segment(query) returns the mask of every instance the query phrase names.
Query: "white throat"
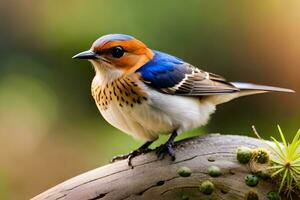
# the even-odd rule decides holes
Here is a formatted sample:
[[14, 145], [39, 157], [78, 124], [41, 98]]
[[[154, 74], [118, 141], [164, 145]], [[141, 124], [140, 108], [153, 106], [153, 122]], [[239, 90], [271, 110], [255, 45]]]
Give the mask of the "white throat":
[[115, 68], [109, 64], [108, 63], [100, 62], [102, 63], [95, 61], [91, 60], [91, 62], [95, 70], [95, 76], [94, 81], [98, 81], [96, 82], [101, 85], [105, 85], [110, 83], [119, 78], [123, 75], [123, 73], [122, 71]]

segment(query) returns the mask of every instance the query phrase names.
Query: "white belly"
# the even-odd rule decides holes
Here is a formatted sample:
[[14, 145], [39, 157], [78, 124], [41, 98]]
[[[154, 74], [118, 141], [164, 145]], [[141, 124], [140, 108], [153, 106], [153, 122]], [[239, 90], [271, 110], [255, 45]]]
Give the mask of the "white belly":
[[133, 136], [133, 137], [147, 141], [152, 141], [158, 138], [159, 134], [170, 134], [172, 131], [177, 130], [178, 134], [190, 129], [196, 128], [206, 124], [209, 119], [209, 117], [215, 110], [215, 105], [208, 102], [199, 100], [199, 98], [179, 96], [163, 94], [154, 90], [148, 89], [148, 100], [143, 102], [142, 104], [135, 104], [133, 108], [129, 106], [120, 107], [117, 102], [111, 102], [107, 110], [100, 110], [103, 117], [112, 125], [126, 133]]

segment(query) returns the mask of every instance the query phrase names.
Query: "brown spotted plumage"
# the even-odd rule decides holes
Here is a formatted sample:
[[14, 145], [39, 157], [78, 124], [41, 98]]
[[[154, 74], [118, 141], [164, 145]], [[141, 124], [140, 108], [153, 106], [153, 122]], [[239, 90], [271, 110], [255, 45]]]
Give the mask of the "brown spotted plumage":
[[141, 104], [142, 102], [147, 100], [147, 95], [139, 85], [137, 82], [137, 78], [128, 76], [124, 76], [104, 85], [100, 85], [96, 83], [92, 84], [92, 95], [96, 103], [101, 110], [106, 110], [110, 104], [112, 102], [116, 102], [118, 106], [123, 107], [134, 107], [135, 104]]

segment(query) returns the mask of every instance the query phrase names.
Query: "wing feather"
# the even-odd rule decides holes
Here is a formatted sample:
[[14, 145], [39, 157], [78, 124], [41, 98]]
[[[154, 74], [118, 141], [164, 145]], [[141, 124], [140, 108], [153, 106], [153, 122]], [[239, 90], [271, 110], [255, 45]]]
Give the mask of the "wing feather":
[[215, 95], [220, 94], [231, 93], [240, 91], [239, 89], [229, 82], [228, 82], [221, 76], [201, 70], [197, 68], [190, 64], [183, 62], [182, 60], [170, 55], [161, 52], [155, 51], [155, 55], [153, 60], [149, 62], [140, 68], [137, 72], [141, 74], [141, 80], [151, 87], [165, 93], [170, 94], [186, 96], [196, 96]]
[[235, 86], [228, 82], [222, 77], [218, 75], [206, 72], [188, 64], [182, 64], [186, 67], [191, 69], [191, 73], [186, 73], [183, 79], [173, 86], [172, 87], [160, 88], [159, 89], [164, 92], [170, 94], [182, 95], [187, 96], [196, 96], [213, 95], [218, 94], [231, 93], [239, 91], [239, 89], [235, 87]]

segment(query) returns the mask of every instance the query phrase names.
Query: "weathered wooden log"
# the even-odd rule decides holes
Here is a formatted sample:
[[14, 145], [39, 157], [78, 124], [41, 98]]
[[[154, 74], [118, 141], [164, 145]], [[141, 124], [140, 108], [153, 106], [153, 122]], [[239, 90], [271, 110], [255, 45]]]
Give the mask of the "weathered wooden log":
[[[199, 199], [244, 200], [249, 191], [255, 191], [258, 195], [259, 199], [267, 199], [267, 193], [271, 191], [276, 191], [275, 185], [270, 181], [261, 180], [257, 186], [253, 187], [246, 185], [245, 180], [245, 176], [250, 173], [247, 165], [240, 164], [236, 159], [236, 149], [240, 146], [246, 146], [251, 148], [260, 147], [267, 147], [263, 141], [253, 138], [242, 136], [212, 134], [193, 138], [189, 138], [175, 143], [176, 160], [172, 161], [167, 155], [163, 160], [158, 160], [154, 151], [139, 156], [133, 159], [134, 168], [132, 170], [127, 164], [127, 160], [120, 161], [98, 168], [75, 177], [60, 184], [44, 192], [33, 198], [33, 200], [60, 200], [64, 199], [77, 200], [119, 200], [124, 199], [128, 200], [149, 199], [153, 200], [160, 199]], [[212, 194], [208, 195], [200, 192], [199, 187], [200, 183], [205, 180], [209, 180], [214, 184], [215, 188]], [[222, 175], [218, 177], [209, 177], [207, 170], [211, 165], [221, 167]], [[183, 166], [190, 168], [192, 172], [189, 177], [183, 177], [178, 174], [177, 169]]]

